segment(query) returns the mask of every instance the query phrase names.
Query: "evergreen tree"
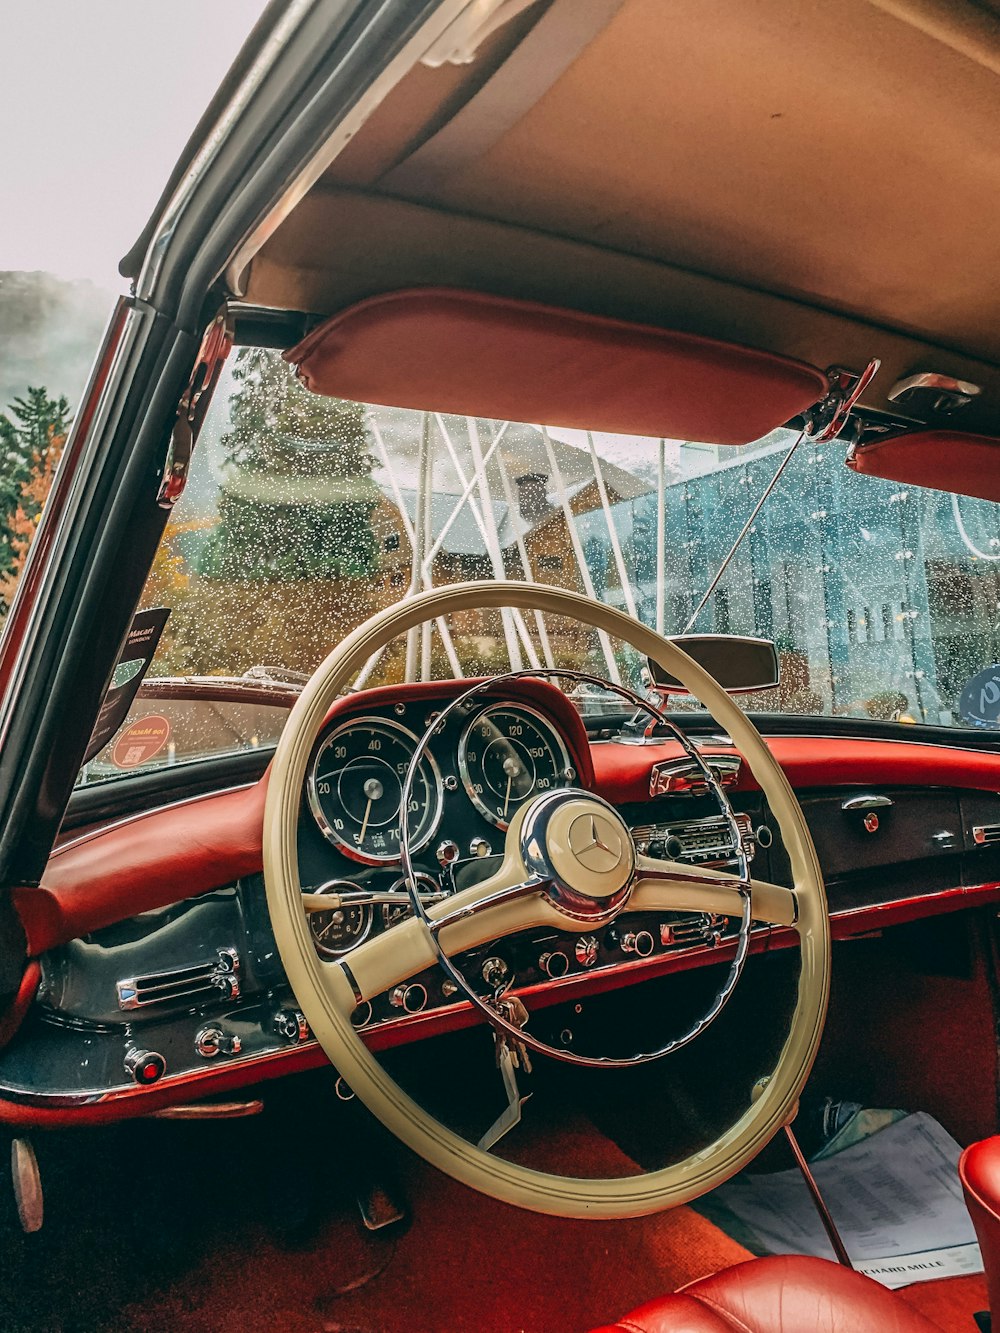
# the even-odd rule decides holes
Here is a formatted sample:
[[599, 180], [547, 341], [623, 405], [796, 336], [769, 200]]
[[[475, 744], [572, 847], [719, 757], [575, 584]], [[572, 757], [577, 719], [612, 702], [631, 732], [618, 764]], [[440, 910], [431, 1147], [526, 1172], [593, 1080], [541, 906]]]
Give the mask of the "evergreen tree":
[[11, 555], [11, 569], [0, 576], [0, 599], [6, 608], [10, 606], [52, 484], [53, 477], [65, 444], [65, 436], [57, 436], [52, 426], [43, 447], [33, 453], [28, 475], [20, 491], [19, 501], [9, 521], [6, 533]]
[[202, 553], [197, 572], [213, 578], [267, 580], [362, 578], [377, 568], [377, 548], [369, 519], [379, 494], [370, 474], [373, 466], [362, 404], [311, 394], [298, 383], [292, 370], [276, 353], [260, 349], [246, 349], [239, 354], [233, 374], [237, 387], [230, 401], [231, 429], [222, 439], [226, 460], [219, 524]]
[[25, 397], [17, 397], [9, 404], [7, 413], [0, 413], [0, 578], [10, 577], [22, 553], [16, 545], [14, 530], [15, 518], [20, 507], [25, 519], [37, 523], [44, 495], [39, 500], [38, 487], [31, 484], [40, 475], [50, 479], [72, 420], [67, 398], [50, 399], [45, 387], [29, 387]]

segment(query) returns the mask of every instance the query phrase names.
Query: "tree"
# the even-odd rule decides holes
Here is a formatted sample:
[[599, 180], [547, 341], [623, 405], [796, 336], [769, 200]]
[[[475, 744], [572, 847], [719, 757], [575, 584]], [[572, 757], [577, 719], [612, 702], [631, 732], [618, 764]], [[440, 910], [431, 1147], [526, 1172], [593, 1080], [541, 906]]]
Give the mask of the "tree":
[[[372, 466], [363, 404], [314, 394], [301, 387], [292, 368], [277, 354], [265, 349], [242, 349], [237, 356], [233, 377], [238, 387], [230, 399], [231, 430], [221, 440], [229, 464], [249, 470], [295, 470], [296, 460], [303, 476], [314, 471], [316, 454], [323, 454], [328, 464], [335, 455], [335, 470], [342, 476], [364, 477], [370, 474]], [[289, 457], [290, 440], [300, 447]]]
[[10, 559], [9, 567], [0, 576], [0, 599], [9, 607], [19, 580], [47, 498], [50, 491], [54, 474], [65, 445], [66, 434], [56, 435], [54, 425], [50, 425], [44, 443], [34, 451], [27, 466], [26, 476], [20, 490], [19, 499], [13, 514], [9, 519], [5, 533]]
[[313, 395], [299, 385], [290, 367], [271, 351], [248, 348], [239, 354], [234, 372], [237, 387], [230, 401], [231, 430], [221, 438], [226, 460], [218, 526], [199, 557], [198, 573], [215, 579], [284, 581], [368, 577], [377, 569], [377, 549], [370, 518], [379, 493], [371, 477], [372, 461], [362, 404]]
[[[26, 533], [25, 524], [30, 522], [32, 536], [72, 419], [67, 398], [51, 399], [45, 387], [29, 387], [25, 397], [17, 397], [9, 404], [7, 413], [0, 413], [0, 578], [9, 578], [22, 567], [27, 548], [23, 544]], [[21, 520], [16, 519], [19, 506], [23, 512]], [[15, 550], [15, 542], [22, 543]]]

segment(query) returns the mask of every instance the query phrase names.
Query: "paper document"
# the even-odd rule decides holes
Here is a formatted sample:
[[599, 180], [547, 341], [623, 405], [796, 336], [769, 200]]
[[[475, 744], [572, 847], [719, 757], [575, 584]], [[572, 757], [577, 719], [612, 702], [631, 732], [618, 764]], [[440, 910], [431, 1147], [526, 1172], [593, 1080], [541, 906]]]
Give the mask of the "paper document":
[[[825, 1160], [814, 1162], [811, 1168], [856, 1269], [893, 1288], [918, 1281], [983, 1271], [983, 1264], [956, 1170], [961, 1148], [937, 1122], [926, 1113], [914, 1113]], [[835, 1257], [800, 1173], [795, 1168], [770, 1175], [741, 1175], [715, 1191], [711, 1198], [734, 1215], [767, 1252]]]

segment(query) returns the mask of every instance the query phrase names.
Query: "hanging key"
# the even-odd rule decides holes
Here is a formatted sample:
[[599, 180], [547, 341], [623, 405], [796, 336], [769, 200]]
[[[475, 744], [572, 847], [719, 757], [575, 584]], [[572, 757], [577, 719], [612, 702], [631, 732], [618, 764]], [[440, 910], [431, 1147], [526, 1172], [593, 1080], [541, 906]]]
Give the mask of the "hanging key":
[[[498, 1005], [498, 1010], [507, 1021], [518, 1028], [524, 1028], [529, 1018], [529, 1013], [521, 1000], [515, 995], [508, 995]], [[506, 1034], [496, 1034], [503, 1037], [509, 1049], [515, 1067], [527, 1074], [532, 1073], [532, 1065], [528, 1049], [524, 1043]]]
[[[517, 1081], [517, 1070], [530, 1075], [532, 1066], [528, 1052], [523, 1042], [511, 1037], [507, 1033], [494, 1029], [495, 1055], [507, 1098], [507, 1106], [479, 1142], [478, 1147], [488, 1151], [520, 1121], [523, 1106], [531, 1094], [521, 1097]], [[495, 1003], [499, 1013], [508, 1023], [523, 1029], [529, 1018], [528, 1010], [516, 995], [509, 995]]]

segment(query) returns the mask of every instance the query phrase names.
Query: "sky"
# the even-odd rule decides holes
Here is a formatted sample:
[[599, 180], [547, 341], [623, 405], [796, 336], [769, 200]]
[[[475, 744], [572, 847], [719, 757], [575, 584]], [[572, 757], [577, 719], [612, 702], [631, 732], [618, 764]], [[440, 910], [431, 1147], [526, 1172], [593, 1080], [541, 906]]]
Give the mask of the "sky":
[[0, 270], [47, 270], [64, 278], [85, 278], [115, 293], [127, 288], [116, 267], [142, 230], [188, 137], [264, 6], [264, 0], [31, 0], [30, 5], [8, 0], [0, 6], [0, 46], [4, 55], [0, 92], [0, 161], [3, 203], [0, 209]]

